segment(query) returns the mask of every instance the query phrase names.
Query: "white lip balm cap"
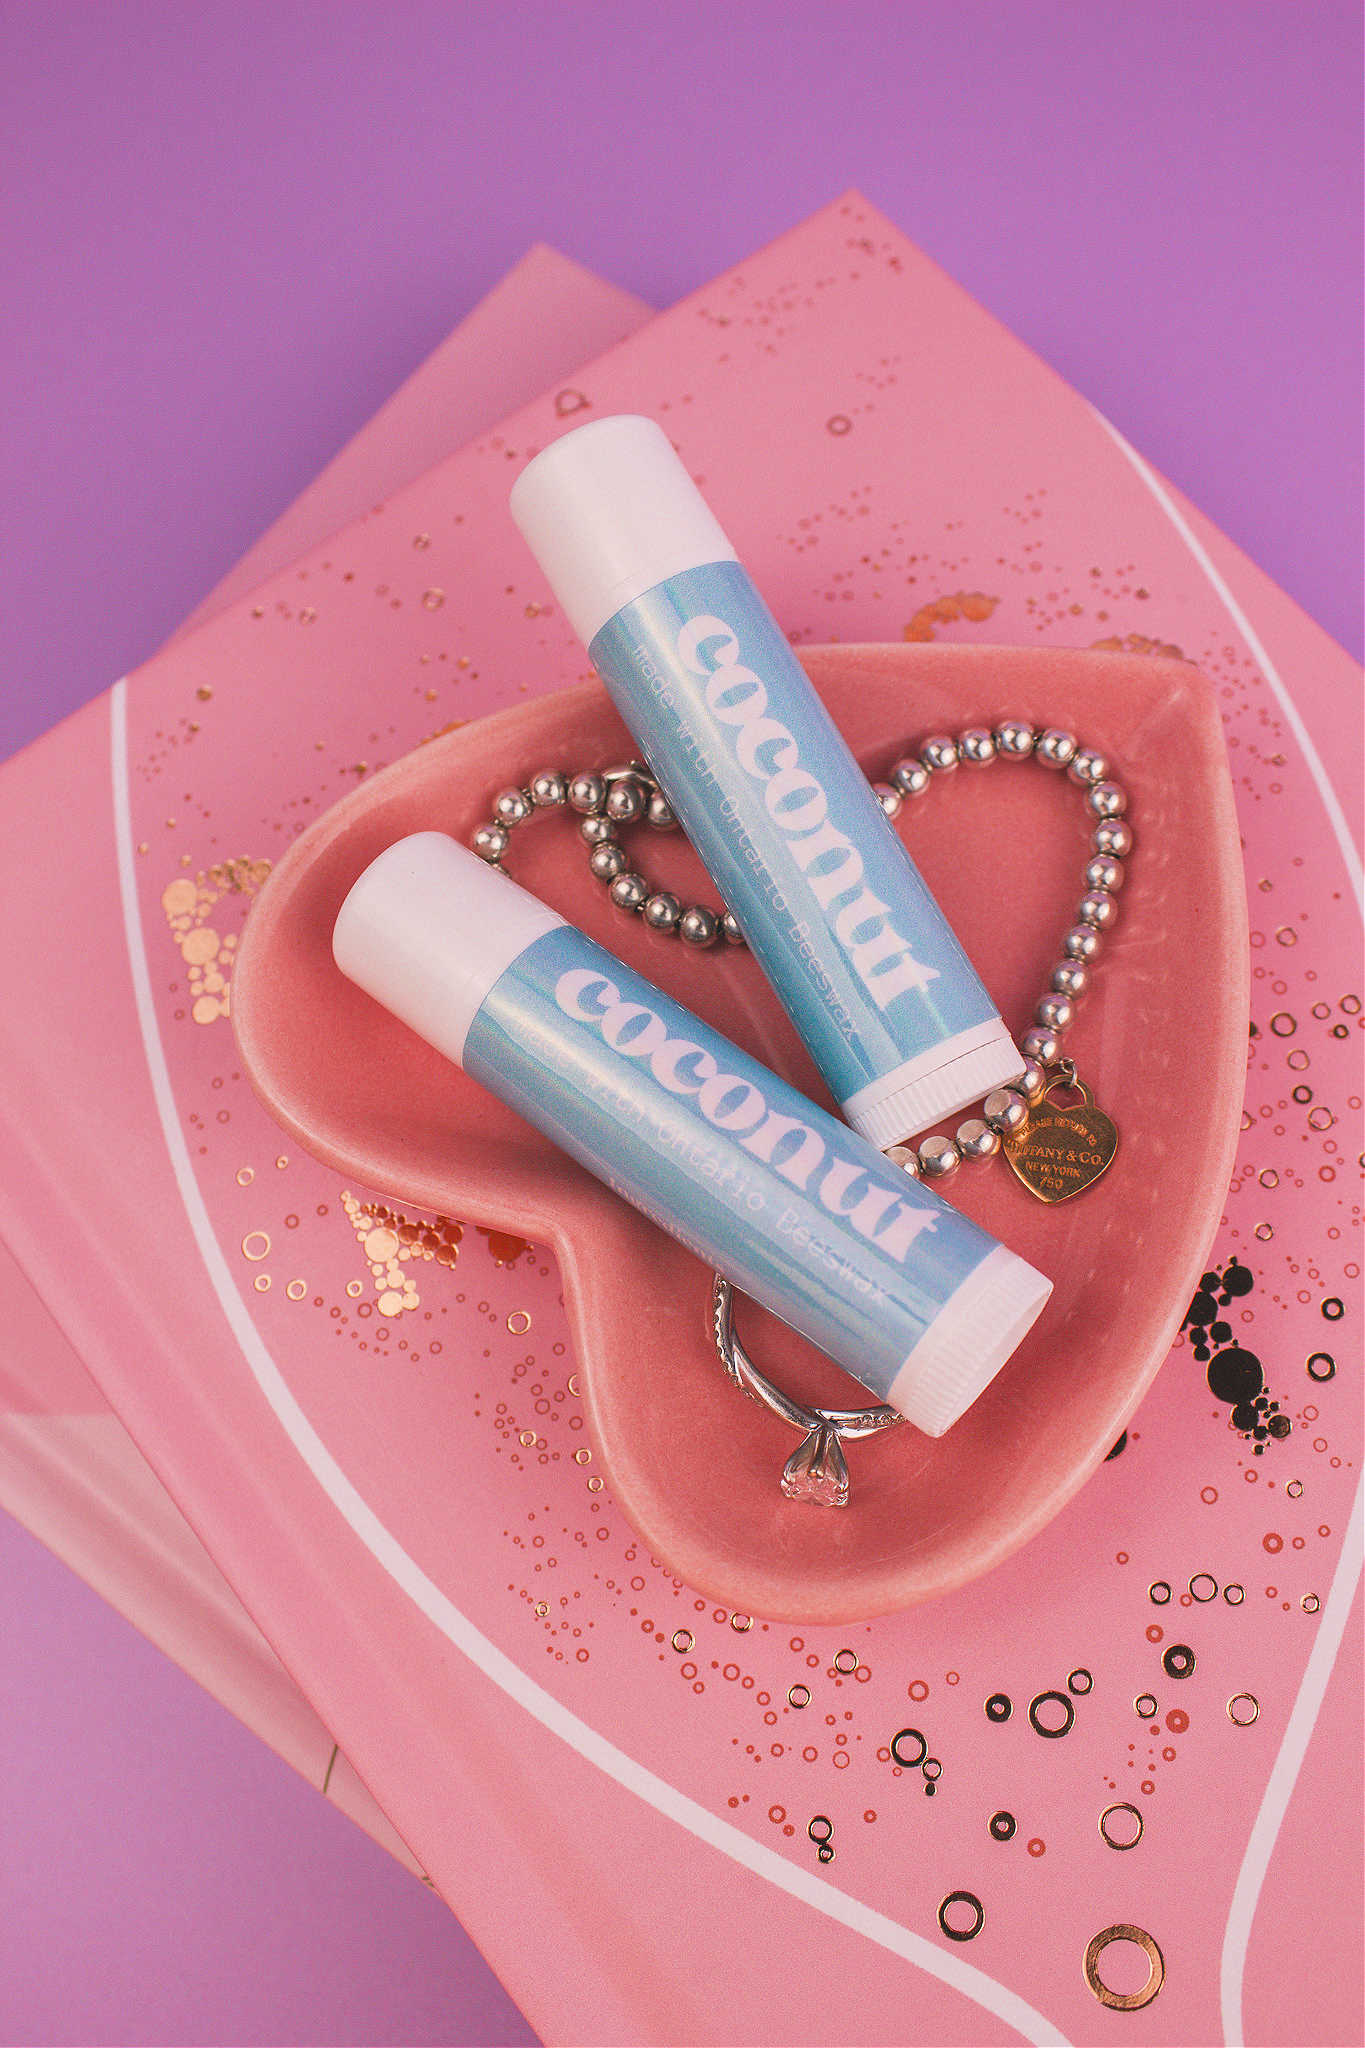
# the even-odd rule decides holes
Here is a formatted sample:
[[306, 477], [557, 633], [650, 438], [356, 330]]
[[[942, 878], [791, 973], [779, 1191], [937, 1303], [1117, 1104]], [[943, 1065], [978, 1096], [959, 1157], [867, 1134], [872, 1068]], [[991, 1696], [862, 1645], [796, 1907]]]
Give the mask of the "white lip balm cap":
[[951, 1427], [994, 1379], [1040, 1314], [1052, 1291], [1052, 1282], [1006, 1248], [998, 1245], [950, 1296], [910, 1354], [884, 1397], [923, 1432], [937, 1438]]
[[528, 464], [511, 488], [510, 511], [559, 602], [586, 647], [616, 612], [670, 576], [715, 562], [737, 560], [735, 551], [660, 425], [643, 415], [618, 415], [591, 422], [555, 441]]
[[451, 837], [430, 830], [399, 840], [369, 864], [349, 891], [333, 926], [333, 957], [340, 971], [454, 1062], [460, 1063], [470, 1025], [493, 984], [530, 944], [567, 921]]
[[998, 1018], [960, 1032], [871, 1082], [841, 1103], [847, 1121], [880, 1149], [899, 1142], [1022, 1077], [1025, 1061], [1004, 1023]]

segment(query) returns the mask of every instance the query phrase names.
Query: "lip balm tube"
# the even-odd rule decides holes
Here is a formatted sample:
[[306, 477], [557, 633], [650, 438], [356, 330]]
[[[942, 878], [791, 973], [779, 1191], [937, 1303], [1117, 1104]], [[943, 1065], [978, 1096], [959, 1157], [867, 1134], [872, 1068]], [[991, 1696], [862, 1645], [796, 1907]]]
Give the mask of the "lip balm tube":
[[847, 1369], [931, 1436], [943, 1433], [991, 1380], [1039, 1314], [1051, 1283], [860, 1138], [537, 900], [444, 834], [428, 831], [399, 841], [376, 859], [352, 886], [335, 923], [332, 952], [341, 971], [623, 1197]]
[[1021, 1075], [1024, 1063], [998, 1012], [778, 626], [661, 428], [649, 418], [625, 415], [595, 421], [550, 444], [520, 474], [511, 492], [511, 512], [665, 794], [849, 1121], [880, 1148], [897, 1142]]

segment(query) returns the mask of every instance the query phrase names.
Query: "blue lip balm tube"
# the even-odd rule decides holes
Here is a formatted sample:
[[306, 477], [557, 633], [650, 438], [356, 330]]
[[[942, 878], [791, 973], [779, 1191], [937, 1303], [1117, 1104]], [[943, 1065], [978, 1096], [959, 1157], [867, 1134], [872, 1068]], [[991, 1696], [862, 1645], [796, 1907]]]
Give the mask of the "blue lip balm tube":
[[942, 1435], [993, 1378], [1043, 1308], [1051, 1283], [863, 1140], [519, 887], [442, 833], [402, 839], [373, 861], [352, 887], [335, 922], [332, 952], [341, 971], [623, 1197], [815, 1344], [929, 1435]]
[[605, 418], [569, 433], [534, 458], [512, 486], [511, 512], [645, 758], [849, 1121], [880, 1148], [895, 1144], [1022, 1074], [1024, 1062], [991, 1000], [782, 633], [663, 431], [653, 420], [630, 415]]

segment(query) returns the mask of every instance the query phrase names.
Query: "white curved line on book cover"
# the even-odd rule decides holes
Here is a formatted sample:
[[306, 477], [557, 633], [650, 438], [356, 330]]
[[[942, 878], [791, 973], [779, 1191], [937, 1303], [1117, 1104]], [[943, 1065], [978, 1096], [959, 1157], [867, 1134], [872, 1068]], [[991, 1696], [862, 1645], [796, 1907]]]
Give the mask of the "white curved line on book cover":
[[419, 1567], [353, 1485], [306, 1417], [256, 1327], [213, 1229], [184, 1138], [156, 1015], [136, 881], [128, 770], [126, 681], [119, 681], [111, 691], [111, 756], [118, 877], [134, 997], [150, 1079], [170, 1163], [212, 1287], [251, 1375], [297, 1453], [356, 1536], [415, 1605], [477, 1669], [555, 1735], [637, 1797], [705, 1843], [815, 1910], [939, 1979], [1003, 2021], [1037, 2048], [1070, 2048], [1066, 2036], [1008, 1987], [754, 1840], [628, 1755], [541, 1687], [486, 1636]]
[[[1310, 1740], [1351, 1607], [1362, 1564], [1365, 1478], [1359, 1488], [1318, 1633], [1242, 1859], [1228, 1915], [1220, 1968], [1220, 1991], [1225, 2042], [1240, 2043], [1244, 2038], [1242, 2005], [1245, 1961], [1256, 1907], [1274, 1844]], [[1291, 695], [1249, 619], [1156, 473], [1106, 419], [1090, 410], [1173, 525], [1221, 601], [1285, 714], [1325, 808], [1359, 905], [1365, 910], [1361, 862], [1341, 804]]]

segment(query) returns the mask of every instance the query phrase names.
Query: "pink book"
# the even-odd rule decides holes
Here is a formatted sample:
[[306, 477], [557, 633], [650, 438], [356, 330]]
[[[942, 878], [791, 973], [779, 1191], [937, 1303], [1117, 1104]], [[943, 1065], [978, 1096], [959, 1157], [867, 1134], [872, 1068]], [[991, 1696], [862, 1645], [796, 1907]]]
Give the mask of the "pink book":
[[[8, 1248], [0, 1230], [0, 1302], [11, 1341], [0, 1375], [0, 1503], [400, 1861], [417, 1868], [411, 1856], [233, 1593]], [[652, 317], [644, 303], [549, 248], [532, 249], [417, 370], [190, 616], [179, 638], [499, 418]]]
[[[818, 214], [205, 623], [6, 771], [2, 827], [31, 886], [4, 910], [7, 957], [30, 963], [0, 1026], [11, 1093], [1, 1174], [12, 1253], [301, 1694], [546, 2041], [1096, 2040], [1113, 2025], [1099, 1998], [1159, 1998], [1147, 2039], [1355, 2038], [1354, 1855], [1333, 1846], [1356, 1750], [1359, 1381], [1344, 1369], [1361, 1307], [1347, 1154], [1360, 1002], [1353, 851], [1332, 777], [1355, 667], [1048, 372], [856, 196]], [[1213, 1284], [1293, 1433], [1256, 1449], [1210, 1389], [1193, 1340], [1179, 1343], [1114, 1458], [1025, 1551], [946, 1599], [845, 1630], [792, 1628], [714, 1606], [660, 1569], [592, 1480], [556, 1272], [535, 1245], [454, 1219], [404, 1214], [284, 1142], [242, 1080], [228, 1017], [236, 937], [269, 864], [336, 796], [443, 728], [581, 678], [587, 666], [514, 535], [505, 500], [516, 467], [579, 414], [639, 409], [662, 419], [794, 639], [1142, 647], [1195, 661], [1220, 693], [1242, 817], [1256, 969], [1245, 1142], [1228, 1195]], [[1120, 1927], [1150, 1943], [1131, 1987], [1093, 1945]], [[1073, 1698], [1066, 1741], [1042, 1739], [1026, 1703], [1063, 1688]], [[896, 1761], [892, 1740], [911, 1725], [932, 1741], [938, 1781]], [[953, 1891], [983, 1906], [970, 1943], [938, 1916]], [[1132, 1847], [1096, 1821], [1122, 1806], [1144, 1824]], [[88, 827], [74, 848], [51, 822], [76, 808]], [[837, 1856], [820, 1862], [809, 1823], [824, 1816]], [[1016, 1703], [1007, 1726], [982, 1710], [997, 1693]]]

